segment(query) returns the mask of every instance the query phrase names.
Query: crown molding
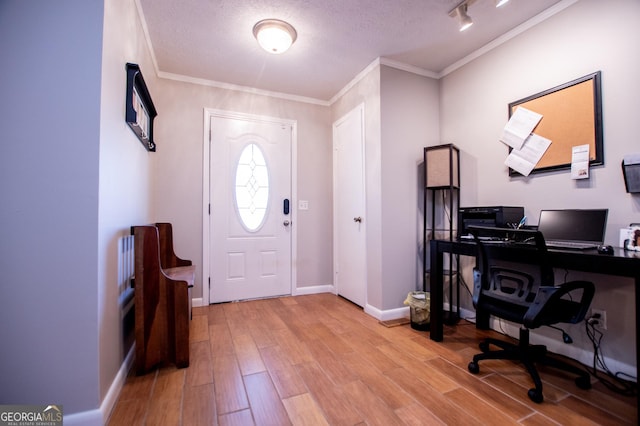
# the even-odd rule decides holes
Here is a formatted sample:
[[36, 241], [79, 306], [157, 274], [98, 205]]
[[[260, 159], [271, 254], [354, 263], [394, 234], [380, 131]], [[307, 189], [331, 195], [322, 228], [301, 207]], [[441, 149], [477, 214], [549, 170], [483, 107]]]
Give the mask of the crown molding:
[[436, 78], [440, 79], [476, 59], [528, 30], [579, 1], [580, 0], [563, 0], [530, 19], [512, 30], [499, 37], [446, 68], [438, 74]]

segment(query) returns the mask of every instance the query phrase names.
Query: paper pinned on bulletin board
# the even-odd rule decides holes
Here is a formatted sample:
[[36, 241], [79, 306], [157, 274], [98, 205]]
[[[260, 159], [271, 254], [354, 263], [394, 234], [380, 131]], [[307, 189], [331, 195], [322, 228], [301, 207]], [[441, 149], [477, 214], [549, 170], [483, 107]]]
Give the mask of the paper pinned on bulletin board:
[[526, 140], [526, 141], [521, 149], [512, 149], [510, 153], [505, 161], [505, 165], [525, 176], [528, 176], [547, 150], [551, 143], [551, 140], [532, 133]]
[[513, 114], [505, 126], [502, 133], [500, 140], [502, 142], [517, 150], [521, 149], [524, 144], [525, 140], [529, 137], [533, 130], [538, 124], [542, 118], [541, 114], [529, 110], [522, 107], [518, 107]]
[[571, 179], [584, 179], [589, 178], [589, 144], [584, 145], [574, 146], [572, 148], [571, 175]]

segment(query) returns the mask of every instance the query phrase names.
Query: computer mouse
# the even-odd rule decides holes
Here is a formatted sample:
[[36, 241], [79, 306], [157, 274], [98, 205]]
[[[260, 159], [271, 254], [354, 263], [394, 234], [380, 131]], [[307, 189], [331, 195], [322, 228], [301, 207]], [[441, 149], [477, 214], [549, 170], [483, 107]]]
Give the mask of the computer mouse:
[[597, 247], [597, 249], [598, 253], [603, 254], [613, 254], [614, 251], [612, 246], [610, 245], [601, 245]]

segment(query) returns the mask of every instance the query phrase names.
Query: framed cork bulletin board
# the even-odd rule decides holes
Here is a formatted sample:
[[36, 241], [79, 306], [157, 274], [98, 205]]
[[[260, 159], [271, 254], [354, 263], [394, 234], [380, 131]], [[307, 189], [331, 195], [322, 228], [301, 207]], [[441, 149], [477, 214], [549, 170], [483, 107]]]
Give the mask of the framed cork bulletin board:
[[[604, 164], [603, 151], [602, 107], [601, 102], [601, 72], [599, 71], [531, 96], [516, 101], [509, 104], [509, 118], [521, 106], [531, 111], [541, 114], [542, 118], [532, 132], [550, 140], [551, 144], [531, 173], [536, 173], [555, 170], [571, 169], [572, 146], [589, 144], [589, 166]], [[509, 176], [519, 176], [519, 172], [509, 169]]]

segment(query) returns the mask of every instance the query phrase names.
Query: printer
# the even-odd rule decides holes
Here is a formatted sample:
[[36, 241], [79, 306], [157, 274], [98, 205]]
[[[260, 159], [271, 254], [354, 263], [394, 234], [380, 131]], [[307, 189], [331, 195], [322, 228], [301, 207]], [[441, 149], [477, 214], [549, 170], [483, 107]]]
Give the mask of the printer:
[[517, 227], [520, 221], [524, 216], [524, 207], [504, 206], [492, 206], [488, 207], [460, 207], [458, 214], [458, 237], [465, 237], [469, 235], [468, 227], [473, 225], [482, 226], [500, 227], [513, 228]]

